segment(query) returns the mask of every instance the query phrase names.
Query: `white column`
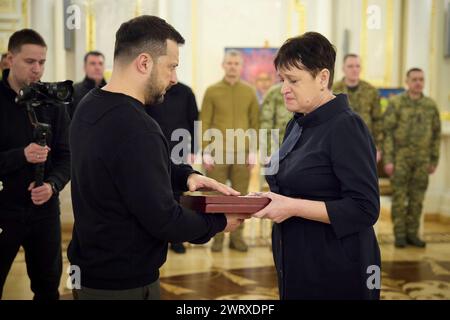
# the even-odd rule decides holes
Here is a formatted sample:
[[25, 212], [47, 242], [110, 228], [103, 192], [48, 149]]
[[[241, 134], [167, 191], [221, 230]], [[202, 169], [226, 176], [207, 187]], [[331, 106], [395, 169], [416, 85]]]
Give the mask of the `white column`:
[[[430, 36], [430, 24], [432, 0], [409, 0], [407, 6], [407, 22], [406, 31], [407, 43], [405, 61], [405, 68], [404, 73], [409, 69], [413, 67], [417, 67], [422, 69], [425, 71], [425, 75], [429, 74]], [[429, 95], [430, 83], [430, 78], [426, 76], [425, 93]], [[404, 75], [402, 80], [404, 82]]]
[[[180, 47], [179, 67], [177, 69], [178, 80], [190, 86], [194, 86], [194, 76], [192, 68], [193, 62], [193, 46], [194, 46], [192, 33], [193, 33], [191, 12], [192, 10], [190, 1], [169, 0], [171, 1], [161, 1], [166, 3], [167, 14], [166, 21], [170, 24], [182, 35], [185, 40], [185, 44]], [[159, 8], [161, 12], [161, 7], [159, 7]]]
[[307, 19], [307, 31], [313, 31], [318, 32], [322, 34], [326, 37], [333, 43], [332, 34], [332, 25], [333, 17], [332, 19], [333, 0], [307, 0], [302, 2], [305, 3]]
[[436, 172], [430, 176], [430, 181], [425, 198], [423, 211], [425, 214], [430, 213], [436, 214], [438, 213], [447, 218], [450, 219], [450, 122], [443, 122], [440, 153], [440, 158]]
[[[157, 15], [161, 18], [167, 20], [169, 12], [169, 1], [165, 0], [158, 0], [158, 13]], [[177, 3], [177, 7], [175, 7], [176, 10], [180, 10], [181, 11], [178, 6], [179, 5], [184, 5], [183, 2], [189, 2], [187, 1], [178, 1]]]
[[67, 79], [66, 71], [66, 52], [64, 48], [64, 25], [63, 4], [63, 0], [55, 1], [54, 10], [54, 59], [54, 66], [55, 68], [54, 73], [56, 81], [62, 81]]
[[[407, 30], [408, 33], [407, 68], [416, 66], [424, 69], [426, 82], [425, 93], [435, 100], [441, 112], [450, 110], [450, 93], [448, 84], [450, 80], [450, 63], [449, 59], [444, 57], [445, 14], [444, 13], [450, 0], [419, 0], [413, 0], [409, 5], [408, 11], [409, 11], [408, 21], [410, 25]], [[430, 176], [430, 181], [425, 198], [423, 212], [426, 213], [441, 214], [445, 220], [450, 220], [450, 121], [443, 121], [440, 151], [440, 158], [436, 172]], [[427, 30], [419, 30], [424, 27]]]
[[42, 81], [54, 81], [56, 78], [56, 69], [54, 57], [55, 57], [54, 50], [55, 50], [54, 35], [54, 25], [53, 12], [54, 0], [34, 0], [30, 1], [31, 7], [31, 11], [30, 28], [31, 28], [40, 33], [40, 34], [44, 39], [47, 45], [47, 60], [45, 66], [45, 71], [43, 76]]

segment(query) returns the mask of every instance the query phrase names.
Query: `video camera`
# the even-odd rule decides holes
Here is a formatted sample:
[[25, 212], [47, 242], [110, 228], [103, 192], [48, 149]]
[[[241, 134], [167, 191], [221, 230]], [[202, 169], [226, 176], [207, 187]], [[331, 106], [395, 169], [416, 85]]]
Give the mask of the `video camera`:
[[30, 102], [35, 106], [34, 104], [42, 105], [43, 104], [69, 104], [72, 100], [73, 90], [72, 81], [68, 80], [61, 82], [38, 82], [32, 83], [24, 88], [20, 89], [19, 93], [16, 99], [16, 103], [25, 103]]
[[[46, 123], [42, 123], [38, 121], [34, 108], [42, 106], [51, 106], [66, 105], [72, 102], [73, 88], [73, 82], [69, 80], [61, 82], [35, 82], [19, 90], [19, 94], [16, 98], [16, 103], [26, 105], [27, 110], [30, 121], [34, 128], [34, 142], [42, 146], [47, 145], [47, 138], [51, 133], [51, 125]], [[35, 164], [35, 186], [37, 187], [43, 185], [45, 170], [45, 163]]]

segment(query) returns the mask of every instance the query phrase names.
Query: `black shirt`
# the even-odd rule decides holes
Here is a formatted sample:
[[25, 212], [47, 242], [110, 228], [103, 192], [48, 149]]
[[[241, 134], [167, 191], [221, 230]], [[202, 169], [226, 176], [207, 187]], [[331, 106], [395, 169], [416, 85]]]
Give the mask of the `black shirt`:
[[[3, 78], [0, 83], [0, 179], [3, 183], [3, 189], [0, 193], [0, 217], [18, 217], [20, 212], [33, 208], [39, 211], [34, 217], [56, 214], [58, 202], [58, 198], [56, 194], [47, 202], [39, 207], [32, 204], [30, 191], [28, 189], [30, 183], [34, 181], [35, 165], [28, 163], [25, 157], [24, 150], [30, 143], [34, 142], [33, 133], [33, 127], [31, 123], [25, 106], [16, 104], [15, 101], [16, 93], [11, 89], [7, 80], [9, 73], [9, 69], [3, 71]], [[64, 106], [41, 106], [34, 109], [39, 122], [50, 124], [52, 133], [47, 140], [47, 144], [51, 149], [46, 162], [44, 180], [53, 182], [58, 190], [62, 190], [70, 178], [70, 153], [68, 143], [68, 131], [69, 119]], [[50, 208], [55, 210], [45, 210]]]
[[157, 123], [145, 113], [144, 106], [137, 100], [127, 95], [109, 92], [99, 89], [93, 89], [81, 102], [73, 118], [70, 131], [70, 144], [72, 152], [72, 197], [75, 221], [72, 240], [68, 250], [69, 259], [71, 263], [80, 267], [82, 272], [81, 284], [89, 288], [102, 289], [127, 289], [145, 286], [156, 280], [159, 275], [159, 269], [166, 259], [168, 241], [173, 242], [189, 241], [199, 243], [205, 242], [218, 232], [223, 230], [227, 222], [223, 215], [205, 215], [180, 207], [174, 199], [172, 192], [172, 184], [181, 190], [187, 190], [187, 177], [195, 171], [188, 165], [173, 165], [169, 158], [168, 145]]
[[91, 79], [86, 76], [83, 80], [83, 81], [76, 83], [73, 86], [74, 90], [73, 95], [73, 102], [69, 105], [68, 112], [71, 119], [79, 103], [84, 96], [91, 90], [97, 87], [99, 87], [102, 87], [106, 85], [106, 82], [103, 78], [99, 86], [97, 86], [96, 85], [95, 81]]
[[194, 95], [191, 89], [187, 86], [181, 83], [177, 83], [168, 90], [164, 97], [164, 101], [162, 103], [146, 107], [147, 113], [158, 122], [159, 125], [169, 144], [169, 148], [172, 152], [173, 147], [181, 141], [172, 141], [172, 133], [177, 129], [184, 129], [189, 132], [191, 139], [189, 143], [191, 153], [196, 153], [198, 148], [194, 143], [195, 139], [194, 131], [194, 123], [198, 118], [198, 109]]
[[279, 164], [279, 170], [275, 177], [267, 179], [271, 189], [278, 189], [280, 194], [291, 197], [325, 202], [331, 225], [298, 217], [292, 217], [279, 224], [274, 224], [273, 250], [279, 278], [281, 299], [375, 299], [379, 297], [379, 290], [370, 290], [367, 286], [367, 268], [372, 265], [380, 266], [380, 254], [373, 226], [378, 218], [380, 206], [376, 162], [376, 150], [370, 134], [362, 119], [349, 108], [346, 95], [342, 94], [305, 116], [298, 114], [288, 123], [285, 138], [289, 136], [295, 121], [303, 129], [302, 134], [293, 149]]

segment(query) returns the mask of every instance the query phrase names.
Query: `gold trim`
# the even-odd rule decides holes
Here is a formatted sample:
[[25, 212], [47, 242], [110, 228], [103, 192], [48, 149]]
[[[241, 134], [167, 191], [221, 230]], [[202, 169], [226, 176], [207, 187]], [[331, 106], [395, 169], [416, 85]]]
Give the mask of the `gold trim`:
[[408, 20], [409, 0], [402, 0], [401, 7], [401, 17], [402, 21], [401, 25], [400, 36], [402, 40], [400, 43], [399, 51], [400, 53], [400, 59], [399, 64], [400, 66], [398, 70], [398, 79], [397, 86], [402, 86], [404, 82], [404, 75], [406, 67], [406, 61], [407, 57], [406, 54], [408, 46]]
[[112, 69], [105, 69], [104, 73], [104, 77], [107, 83], [108, 81], [109, 83], [110, 78], [111, 80], [112, 73]]
[[191, 0], [191, 35], [192, 57], [192, 70], [191, 72], [192, 76], [191, 81], [192, 79], [192, 88], [194, 92], [199, 92], [197, 91], [198, 87], [197, 67], [198, 51], [197, 53], [198, 40], [198, 0]]
[[93, 8], [94, 2], [93, 0], [87, 0], [87, 2], [86, 7], [87, 5], [86, 14], [86, 51], [91, 51], [95, 49], [96, 37], [96, 23], [95, 16]]
[[304, 4], [303, 5], [301, 0], [294, 0], [294, 8], [298, 15], [298, 32], [300, 35], [305, 33], [306, 31], [307, 20], [306, 9], [305, 5]]
[[22, 13], [23, 27], [25, 28], [29, 28], [29, 20], [28, 13], [29, 15], [28, 8], [28, 0], [22, 0], [21, 4], [22, 6]]
[[385, 45], [386, 45], [385, 49], [386, 55], [384, 75], [384, 87], [392, 86], [392, 79], [393, 57], [394, 35], [394, 13], [393, 15], [394, 7], [393, 0], [387, 0], [386, 31], [386, 40]]
[[[394, 48], [394, 4], [393, 0], [386, 0], [386, 26], [384, 38], [384, 49], [385, 53], [384, 60], [384, 75], [380, 78], [370, 79], [371, 84], [375, 86], [392, 87], [394, 86], [392, 82], [393, 57], [394, 53], [393, 46]], [[361, 79], [367, 79], [368, 51], [368, 39], [367, 16], [367, 9], [369, 4], [369, 0], [363, 0], [361, 12], [362, 12], [361, 24], [360, 43], [361, 69]]]
[[135, 17], [139, 17], [138, 16], [142, 15], [142, 0], [136, 0], [135, 7]]

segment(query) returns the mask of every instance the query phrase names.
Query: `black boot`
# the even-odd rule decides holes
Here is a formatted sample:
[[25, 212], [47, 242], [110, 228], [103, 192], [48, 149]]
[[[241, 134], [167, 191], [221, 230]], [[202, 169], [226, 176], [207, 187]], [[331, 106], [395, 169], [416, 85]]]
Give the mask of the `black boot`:
[[407, 236], [406, 240], [408, 244], [409, 244], [416, 247], [422, 248], [426, 247], [426, 242], [422, 241], [417, 235], [410, 235], [412, 236]]
[[398, 248], [405, 248], [407, 243], [406, 244], [406, 239], [403, 237], [396, 237], [395, 240], [395, 247]]
[[171, 247], [170, 245], [171, 250], [175, 252], [175, 253], [182, 254], [186, 252], [186, 250], [183, 244], [184, 243], [171, 243]]

